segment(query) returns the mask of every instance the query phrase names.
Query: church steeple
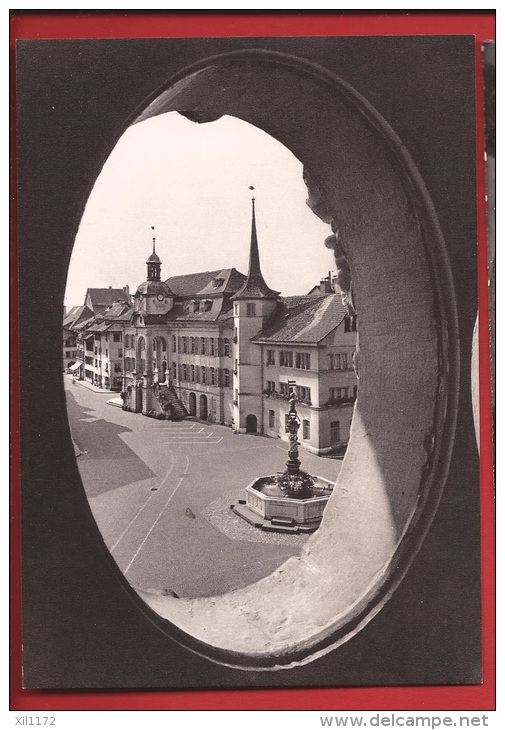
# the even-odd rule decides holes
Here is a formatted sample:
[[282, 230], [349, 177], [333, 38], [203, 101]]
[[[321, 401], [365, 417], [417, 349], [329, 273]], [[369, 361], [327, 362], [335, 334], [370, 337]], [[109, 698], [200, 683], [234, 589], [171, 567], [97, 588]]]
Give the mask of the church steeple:
[[266, 283], [261, 272], [259, 255], [259, 251], [256, 226], [255, 205], [255, 199], [253, 196], [252, 201], [252, 213], [251, 236], [250, 246], [249, 269], [246, 280], [241, 288], [232, 298], [233, 300], [244, 299], [277, 299], [280, 293], [270, 289]]
[[147, 281], [161, 281], [161, 261], [156, 253], [155, 249], [155, 245], [156, 241], [154, 233], [155, 228], [152, 225], [153, 236], [152, 240], [153, 244], [153, 250], [146, 263], [147, 265]]

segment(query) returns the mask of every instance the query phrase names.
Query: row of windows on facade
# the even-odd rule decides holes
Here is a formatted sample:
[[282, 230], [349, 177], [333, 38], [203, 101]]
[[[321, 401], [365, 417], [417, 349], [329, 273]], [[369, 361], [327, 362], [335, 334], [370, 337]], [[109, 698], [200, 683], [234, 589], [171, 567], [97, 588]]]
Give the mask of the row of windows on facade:
[[[86, 356], [85, 359], [86, 364], [94, 366], [97, 370], [100, 366], [100, 359], [94, 359], [91, 357]], [[114, 365], [114, 373], [122, 373], [122, 367], [121, 363], [117, 362]], [[104, 369], [105, 372], [109, 372], [109, 364], [105, 362]]]
[[[288, 397], [290, 392], [290, 388], [287, 382], [279, 382], [279, 391], [277, 391], [275, 381], [266, 380], [266, 394], [270, 394], [274, 395], [278, 392], [282, 397]], [[300, 400], [311, 402], [311, 388], [303, 386], [295, 386], [294, 389], [296, 397]]]
[[[355, 400], [357, 395], [357, 386], [331, 387], [329, 389], [329, 402], [339, 402], [351, 400]], [[288, 397], [290, 390], [288, 383], [280, 382], [278, 392], [274, 381], [266, 380], [266, 394], [274, 395], [278, 393], [283, 397]], [[300, 400], [310, 404], [311, 402], [311, 391], [310, 387], [300, 386], [295, 386], [294, 390], [296, 397]]]
[[[334, 421], [330, 423], [330, 440], [333, 442], [340, 442], [340, 421]], [[310, 440], [311, 433], [309, 420], [304, 419], [302, 422], [302, 438], [305, 440]], [[275, 410], [269, 410], [269, 429], [275, 429], [276, 427]], [[285, 414], [285, 431], [289, 432], [288, 424], [289, 420], [289, 414]]]
[[[116, 343], [121, 342], [122, 340], [122, 333], [120, 332], [112, 332], [112, 341]], [[101, 337], [100, 333], [95, 333], [94, 336], [95, 341], [101, 341]], [[110, 341], [109, 340], [109, 333], [106, 332], [104, 336], [106, 342]]]
[[[279, 356], [278, 361], [280, 367], [295, 367], [299, 369], [310, 369], [310, 365], [311, 361], [309, 353], [301, 353], [282, 350], [278, 352]], [[276, 365], [276, 350], [267, 349], [266, 352], [266, 365]]]
[[[224, 369], [184, 364], [177, 365], [174, 361], [172, 364], [172, 379], [184, 382], [191, 382], [212, 385], [221, 385], [225, 387], [231, 387], [231, 373], [229, 369]], [[133, 358], [125, 357], [125, 371], [130, 372], [135, 371], [136, 360]], [[140, 371], [143, 373], [145, 369], [145, 359], [140, 359]], [[164, 360], [162, 363], [162, 372], [165, 373], [167, 369], [167, 364]]]
[[[231, 350], [230, 339], [211, 338], [191, 336], [178, 336], [172, 335], [172, 348], [173, 352], [179, 352], [187, 354], [195, 354], [215, 356], [230, 356]], [[125, 335], [125, 348], [135, 348], [135, 335]], [[161, 352], [166, 352], [167, 346], [164, 338], [160, 338]], [[140, 339], [140, 349], [145, 350], [145, 338]], [[156, 338], [152, 343], [153, 351], [157, 348]]]
[[178, 380], [182, 382], [192, 382], [217, 386], [221, 385], [225, 387], [231, 387], [231, 373], [229, 369], [224, 369], [218, 368], [184, 364], [180, 364], [172, 363], [172, 375], [175, 380], [178, 373]]
[[[309, 353], [302, 353], [280, 350], [278, 354], [278, 358], [279, 366], [301, 369], [310, 369], [311, 363], [311, 358]], [[333, 370], [346, 370], [350, 369], [350, 362], [349, 353], [335, 353], [328, 355], [328, 369]], [[266, 365], [276, 365], [276, 350], [267, 349], [266, 352]]]
[[[95, 347], [94, 350], [94, 354], [97, 355], [102, 355], [102, 348]], [[117, 353], [117, 357], [121, 358], [123, 356], [123, 352], [121, 348], [119, 348]], [[105, 357], [109, 357], [109, 352], [107, 348], [105, 348]]]

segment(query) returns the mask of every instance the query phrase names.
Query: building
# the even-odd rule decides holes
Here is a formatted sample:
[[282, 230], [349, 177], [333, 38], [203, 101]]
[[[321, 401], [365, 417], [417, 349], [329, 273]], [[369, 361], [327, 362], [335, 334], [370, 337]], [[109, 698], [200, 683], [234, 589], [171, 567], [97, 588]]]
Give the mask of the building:
[[64, 310], [63, 331], [63, 367], [64, 371], [70, 368], [72, 372], [77, 373], [82, 365], [82, 360], [78, 361], [77, 326], [93, 316], [93, 312], [85, 305], [83, 306], [76, 306], [71, 308], [67, 314]]
[[[153, 237], [153, 250], [146, 262], [148, 276], [137, 289], [131, 306], [127, 301], [114, 303], [75, 326], [84, 368], [81, 376], [99, 387], [122, 389], [125, 409], [154, 417], [178, 419], [188, 416], [227, 425], [239, 433], [257, 433], [287, 440], [286, 421], [290, 388], [295, 390], [301, 424], [299, 439], [302, 446], [317, 454], [335, 452], [347, 442], [357, 388], [353, 359], [356, 342], [356, 318], [349, 315], [331, 274], [307, 295], [283, 297], [267, 285], [261, 271], [256, 225], [255, 203], [253, 198], [249, 266], [247, 276], [232, 268], [161, 279], [162, 262], [156, 252]], [[97, 298], [89, 293], [115, 291], [124, 301], [124, 290], [87, 290], [86, 302], [95, 306]]]
[[131, 306], [125, 302], [116, 302], [103, 312], [77, 324], [74, 329], [77, 334], [77, 351], [78, 361], [81, 365], [79, 372], [80, 378], [98, 387], [119, 391], [123, 388], [124, 352], [124, 330], [131, 318]]
[[103, 288], [88, 288], [86, 293], [84, 305], [91, 310], [94, 315], [102, 314], [114, 304], [118, 302], [123, 302], [130, 303], [130, 296], [129, 287], [126, 286], [121, 289], [116, 289], [111, 287]]

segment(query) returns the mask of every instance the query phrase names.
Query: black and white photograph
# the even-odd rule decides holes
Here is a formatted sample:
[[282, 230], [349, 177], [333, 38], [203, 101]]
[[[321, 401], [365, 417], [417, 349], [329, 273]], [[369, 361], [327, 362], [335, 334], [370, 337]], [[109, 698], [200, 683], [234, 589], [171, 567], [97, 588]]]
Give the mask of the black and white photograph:
[[16, 50], [20, 352], [24, 687], [44, 689], [326, 687], [479, 684], [482, 679], [478, 388], [477, 251], [475, 61], [472, 36], [390, 36], [386, 37], [213, 38], [19, 41]]

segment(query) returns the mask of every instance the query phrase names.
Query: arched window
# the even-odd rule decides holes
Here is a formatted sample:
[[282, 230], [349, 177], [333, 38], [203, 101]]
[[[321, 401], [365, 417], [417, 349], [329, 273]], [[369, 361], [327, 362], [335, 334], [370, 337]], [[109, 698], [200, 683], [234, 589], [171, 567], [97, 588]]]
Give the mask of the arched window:
[[133, 372], [135, 370], [135, 366], [136, 362], [134, 357], [132, 357], [131, 360], [131, 368]]
[[125, 337], [125, 348], [129, 348], [130, 344], [129, 345], [130, 339], [130, 338], [128, 334], [126, 334]]
[[172, 376], [174, 380], [177, 380], [177, 365], [174, 361], [172, 364]]
[[230, 370], [228, 369], [224, 369], [224, 386], [226, 387], [230, 387], [231, 383], [230, 378]]
[[127, 357], [125, 359], [125, 368], [128, 373], [130, 370], [130, 359], [131, 358]]
[[172, 344], [174, 354], [176, 351], [177, 353], [177, 339], [175, 335], [173, 335], [172, 338]]
[[202, 384], [205, 384], [207, 381], [207, 368], [203, 366], [201, 368], [201, 380]]
[[216, 380], [215, 373], [215, 368], [211, 367], [210, 370], [210, 385], [215, 385]]

